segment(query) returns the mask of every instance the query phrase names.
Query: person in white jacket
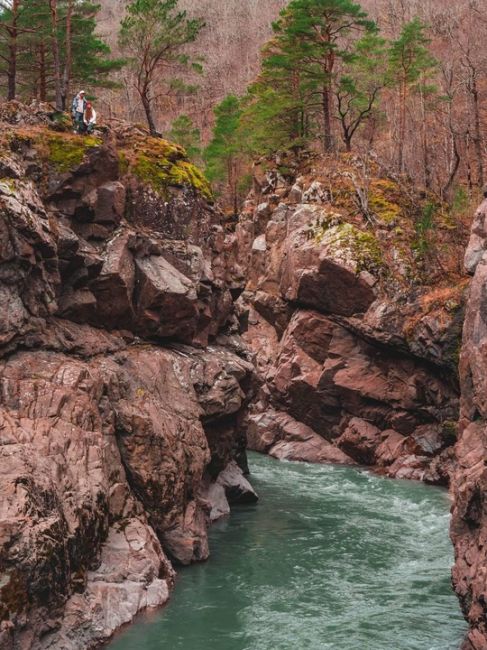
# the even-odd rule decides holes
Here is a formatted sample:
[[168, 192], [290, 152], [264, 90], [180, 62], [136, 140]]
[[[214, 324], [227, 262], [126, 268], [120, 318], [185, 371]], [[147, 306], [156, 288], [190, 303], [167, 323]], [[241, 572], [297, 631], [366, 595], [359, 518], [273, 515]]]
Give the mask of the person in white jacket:
[[84, 132], [90, 134], [93, 132], [96, 125], [96, 112], [91, 103], [87, 101], [85, 110], [83, 114], [83, 118]]

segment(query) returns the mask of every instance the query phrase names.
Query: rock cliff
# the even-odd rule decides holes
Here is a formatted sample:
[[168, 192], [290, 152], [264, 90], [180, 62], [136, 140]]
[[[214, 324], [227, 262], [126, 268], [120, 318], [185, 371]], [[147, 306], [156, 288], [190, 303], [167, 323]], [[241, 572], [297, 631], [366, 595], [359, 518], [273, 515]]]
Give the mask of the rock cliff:
[[471, 237], [465, 256], [465, 267], [473, 276], [468, 298], [460, 363], [460, 373], [462, 393], [460, 417], [460, 433], [458, 442], [455, 447], [457, 466], [452, 483], [453, 499], [451, 534], [455, 549], [455, 566], [453, 570], [453, 583], [460, 600], [464, 614], [472, 627], [462, 650], [487, 650], [487, 549], [486, 545], [487, 525], [487, 506], [486, 501], [487, 479], [487, 422], [486, 399], [487, 357], [486, 351], [487, 339], [487, 304], [485, 299], [487, 283], [487, 200], [483, 201], [475, 216]]
[[209, 521], [229, 512], [228, 501], [257, 499], [246, 479], [245, 439], [238, 426], [252, 368], [239, 341], [231, 294], [225, 282], [224, 233], [206, 181], [178, 147], [123, 125], [100, 136], [82, 138], [63, 131], [63, 123], [53, 122], [46, 113], [13, 104], [3, 105], [0, 116], [0, 290], [2, 310], [0, 321], [0, 504], [0, 648], [90, 648], [109, 637], [117, 627], [130, 621], [140, 609], [165, 603], [174, 582], [174, 566], [208, 558], [207, 528]]
[[329, 158], [310, 153], [260, 161], [255, 168], [253, 189], [237, 221], [223, 221], [205, 178], [178, 147], [125, 123], [86, 139], [74, 135], [45, 111], [9, 103], [0, 107], [0, 297], [3, 308], [0, 329], [0, 648], [84, 650], [103, 642], [144, 608], [164, 605], [174, 583], [175, 567], [208, 558], [207, 525], [230, 512], [230, 504], [258, 499], [247, 479], [246, 446], [282, 459], [367, 465], [386, 475], [452, 486], [454, 497], [452, 536], [456, 549], [455, 586], [472, 629], [464, 649], [486, 650], [484, 517], [485, 449], [484, 287], [487, 270], [486, 202], [477, 213], [465, 263], [473, 278], [464, 312], [468, 281], [458, 263], [463, 237], [444, 205], [384, 172], [378, 164], [351, 155]]
[[[367, 168], [359, 157], [324, 158], [313, 154], [262, 162], [256, 169], [254, 189], [234, 233], [234, 277], [242, 276], [245, 289], [239, 300], [240, 317], [245, 330], [244, 339], [255, 354], [261, 388], [247, 413], [248, 446], [280, 458], [366, 464], [389, 476], [447, 484], [453, 465], [452, 444], [455, 440], [459, 395], [457, 372], [466, 281], [454, 260], [461, 248], [461, 240], [444, 207], [426, 195], [420, 195], [398, 179], [391, 179], [374, 162]], [[422, 225], [434, 211], [435, 257], [422, 237]]]

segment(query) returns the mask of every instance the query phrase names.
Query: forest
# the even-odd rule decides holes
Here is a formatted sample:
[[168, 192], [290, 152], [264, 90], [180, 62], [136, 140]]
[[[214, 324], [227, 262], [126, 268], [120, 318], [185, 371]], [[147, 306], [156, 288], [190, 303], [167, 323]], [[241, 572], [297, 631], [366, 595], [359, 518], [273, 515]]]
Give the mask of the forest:
[[[75, 91], [85, 85], [93, 98], [110, 105], [109, 117], [144, 119], [151, 133], [160, 133], [181, 143], [196, 161], [205, 164], [207, 173], [233, 207], [238, 204], [246, 193], [252, 160], [275, 152], [309, 148], [331, 153], [345, 151], [373, 157], [386, 169], [407, 177], [447, 202], [463, 205], [485, 185], [486, 163], [487, 56], [482, 44], [487, 39], [487, 19], [478, 0], [459, 0], [449, 3], [379, 0], [368, 0], [363, 6], [350, 0], [291, 0], [263, 30], [269, 35], [260, 47], [260, 60], [246, 73], [231, 72], [221, 83], [232, 91], [212, 105], [205, 101], [206, 60], [214, 58], [209, 34], [232, 31], [228, 16], [219, 24], [201, 8], [186, 9], [176, 0], [132, 0], [118, 24], [105, 24], [102, 19], [104, 7], [84, 0], [3, 0], [0, 20], [1, 90], [6, 100], [51, 102], [56, 111], [66, 110]], [[203, 102], [206, 110], [190, 110]], [[211, 123], [213, 132], [201, 126]]]

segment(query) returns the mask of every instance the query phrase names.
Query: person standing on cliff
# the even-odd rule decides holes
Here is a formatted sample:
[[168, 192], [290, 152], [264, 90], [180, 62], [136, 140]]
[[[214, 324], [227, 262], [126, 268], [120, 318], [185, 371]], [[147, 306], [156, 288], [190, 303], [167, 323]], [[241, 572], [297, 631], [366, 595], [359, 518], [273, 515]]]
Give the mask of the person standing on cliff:
[[80, 90], [78, 94], [73, 98], [72, 105], [72, 114], [73, 124], [75, 128], [75, 132], [80, 133], [83, 131], [83, 118], [87, 103], [85, 97], [85, 90]]
[[93, 107], [91, 102], [86, 102], [86, 108], [83, 115], [83, 132], [90, 134], [93, 133], [94, 129], [96, 125], [96, 112]]

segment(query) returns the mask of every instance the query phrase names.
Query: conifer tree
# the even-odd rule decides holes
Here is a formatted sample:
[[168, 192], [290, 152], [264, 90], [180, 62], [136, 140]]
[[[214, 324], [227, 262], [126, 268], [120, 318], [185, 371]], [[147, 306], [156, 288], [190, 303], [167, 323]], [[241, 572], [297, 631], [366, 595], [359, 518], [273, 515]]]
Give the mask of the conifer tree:
[[186, 115], [181, 115], [174, 120], [171, 126], [171, 129], [168, 135], [170, 140], [182, 146], [190, 159], [198, 161], [201, 155], [201, 135], [200, 131], [194, 124], [190, 117]]
[[398, 167], [400, 172], [404, 172], [404, 144], [406, 136], [407, 107], [408, 99], [411, 94], [420, 90], [421, 86], [430, 93], [433, 88], [426, 88], [426, 79], [430, 77], [436, 66], [436, 62], [428, 48], [430, 41], [426, 34], [426, 27], [419, 18], [415, 18], [404, 26], [398, 39], [391, 43], [389, 54], [388, 80], [391, 86], [398, 89], [399, 99], [398, 150]]
[[375, 33], [368, 33], [354, 44], [353, 50], [344, 62], [343, 71], [335, 86], [336, 108], [337, 118], [341, 127], [343, 141], [347, 151], [351, 151], [353, 137], [361, 126], [373, 113], [377, 109], [380, 93], [386, 84], [387, 78], [387, 56], [386, 41]]
[[177, 79], [177, 71], [181, 66], [191, 67], [197, 71], [202, 71], [198, 59], [189, 57], [185, 52], [184, 46], [195, 41], [205, 23], [200, 19], [188, 19], [186, 11], [178, 11], [178, 0], [134, 0], [127, 6], [127, 16], [122, 20], [119, 36], [119, 46], [129, 56], [135, 75], [135, 86], [143, 106], [151, 135], [156, 135], [157, 131], [154, 114], [154, 104], [159, 95], [156, 86], [156, 78], [159, 85], [164, 84], [165, 88], [162, 92], [168, 94], [171, 87], [184, 91], [193, 89]]
[[310, 134], [308, 114], [310, 98], [306, 82], [300, 73], [299, 62], [293, 55], [297, 48], [288, 38], [281, 36], [271, 40], [262, 49], [263, 60], [261, 71], [257, 80], [248, 89], [244, 102], [241, 124], [245, 141], [251, 153], [260, 154], [306, 144]]
[[[110, 74], [124, 65], [124, 60], [110, 58], [110, 48], [96, 33], [96, 20], [100, 7], [87, 0], [18, 0], [15, 22], [17, 33], [15, 44], [15, 60], [12, 64], [10, 27], [14, 19], [13, 8], [5, 7], [0, 12], [0, 75], [6, 75], [8, 82], [8, 98], [30, 99], [35, 96], [42, 101], [54, 100], [58, 109], [64, 111], [68, 106], [73, 84], [82, 84], [89, 87], [111, 86]], [[16, 71], [12, 81], [12, 70]]]
[[238, 212], [239, 188], [239, 182], [244, 155], [242, 141], [240, 134], [240, 120], [242, 113], [241, 103], [238, 97], [229, 94], [214, 110], [216, 120], [212, 139], [204, 153], [204, 157], [206, 164], [206, 173], [210, 181], [221, 182], [230, 198], [235, 214]]
[[[367, 47], [373, 46], [373, 60], [378, 54], [382, 43], [376, 35], [377, 28], [360, 6], [349, 0], [293, 0], [281, 13], [278, 21], [273, 25], [274, 37], [264, 48], [261, 74], [255, 84], [250, 88], [243, 120], [255, 126], [252, 139], [257, 149], [287, 148], [293, 144], [299, 146], [319, 137], [326, 152], [334, 148], [333, 121], [336, 116], [340, 122], [346, 146], [350, 148], [353, 135], [372, 111], [377, 99], [380, 83], [372, 78], [378, 64], [369, 65]], [[351, 69], [345, 74], [344, 69], [348, 64]], [[337, 102], [340, 108], [336, 113]]]
[[288, 6], [281, 14], [281, 19], [274, 24], [274, 30], [281, 45], [280, 58], [283, 66], [299, 70], [300, 82], [307, 95], [309, 105], [320, 109], [322, 124], [322, 138], [325, 151], [333, 150], [332, 118], [333, 114], [332, 97], [333, 84], [336, 78], [337, 62], [348, 58], [347, 44], [352, 37], [359, 38], [365, 34], [375, 32], [377, 28], [374, 22], [368, 19], [367, 13], [357, 4], [349, 0], [292, 0]]

